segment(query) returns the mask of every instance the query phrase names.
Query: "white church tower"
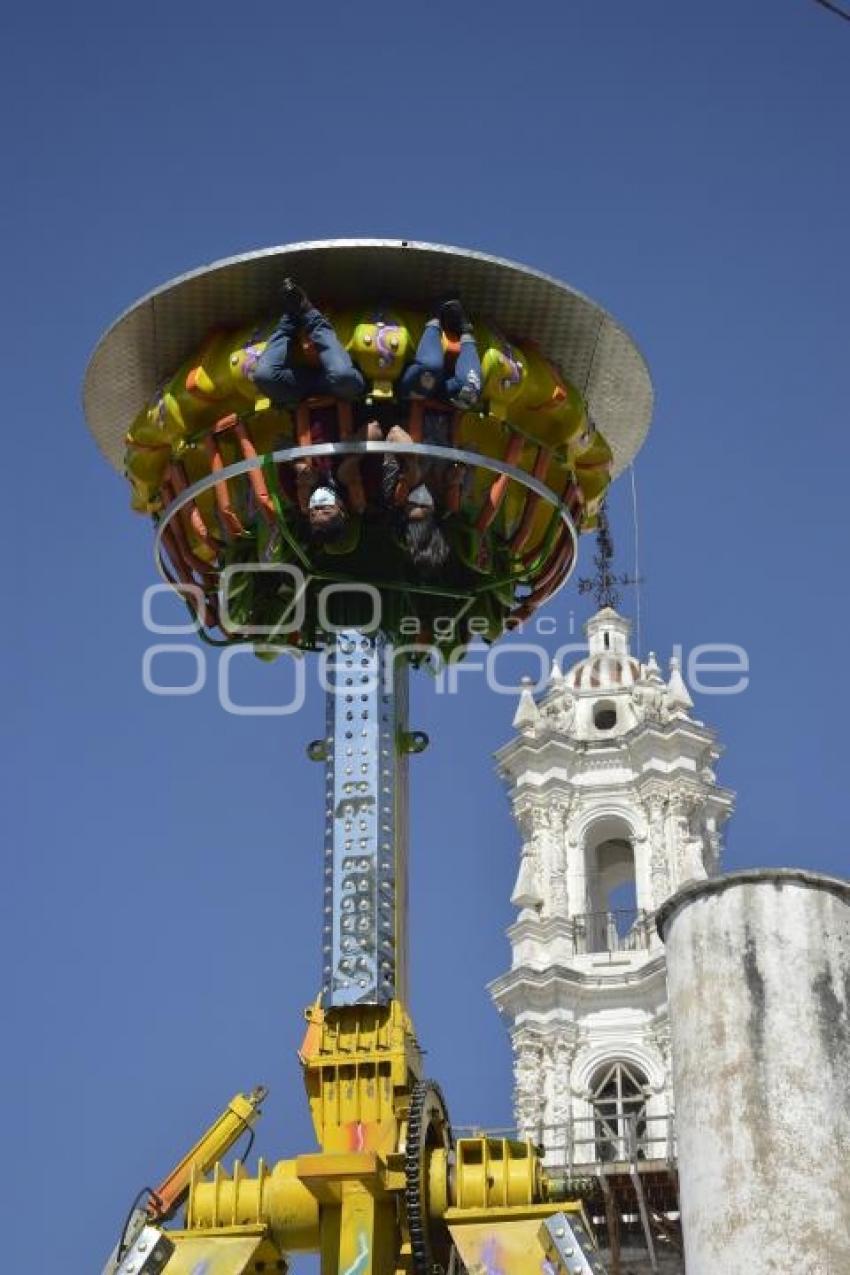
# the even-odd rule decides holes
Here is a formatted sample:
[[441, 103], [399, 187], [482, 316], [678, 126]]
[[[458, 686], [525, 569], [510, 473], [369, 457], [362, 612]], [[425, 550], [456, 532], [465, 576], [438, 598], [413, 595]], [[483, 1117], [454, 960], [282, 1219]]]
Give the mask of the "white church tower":
[[520, 1133], [544, 1144], [549, 1172], [577, 1175], [620, 1162], [673, 1165], [674, 1141], [664, 949], [655, 933], [654, 914], [662, 902], [687, 881], [713, 875], [719, 870], [722, 826], [733, 808], [732, 794], [716, 784], [715, 767], [720, 751], [714, 732], [693, 716], [693, 704], [675, 658], [665, 678], [653, 654], [643, 665], [629, 651], [630, 622], [606, 606], [586, 624], [589, 654], [563, 673], [556, 667], [542, 696], [523, 690], [514, 723], [518, 735], [497, 753], [498, 770], [506, 783], [521, 836], [520, 864], [512, 901], [519, 913], [508, 933], [512, 949], [511, 969], [489, 989], [511, 1035], [515, 1069], [515, 1118]]

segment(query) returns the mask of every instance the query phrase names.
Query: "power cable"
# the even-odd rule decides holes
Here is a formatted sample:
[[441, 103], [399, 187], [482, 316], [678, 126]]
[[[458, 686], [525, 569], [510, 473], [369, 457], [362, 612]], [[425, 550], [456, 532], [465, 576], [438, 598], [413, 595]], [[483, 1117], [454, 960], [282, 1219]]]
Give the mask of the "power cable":
[[248, 1128], [249, 1136], [247, 1144], [244, 1150], [237, 1158], [238, 1161], [244, 1164], [252, 1149], [255, 1138], [255, 1130], [252, 1128]]
[[634, 565], [633, 581], [635, 589], [635, 620], [637, 653], [639, 660], [642, 652], [641, 583], [639, 555], [639, 527], [637, 497], [634, 463], [629, 465], [630, 473], [633, 519]]
[[831, 0], [814, 0], [820, 5], [846, 21], [850, 22], [850, 12], [842, 8]]

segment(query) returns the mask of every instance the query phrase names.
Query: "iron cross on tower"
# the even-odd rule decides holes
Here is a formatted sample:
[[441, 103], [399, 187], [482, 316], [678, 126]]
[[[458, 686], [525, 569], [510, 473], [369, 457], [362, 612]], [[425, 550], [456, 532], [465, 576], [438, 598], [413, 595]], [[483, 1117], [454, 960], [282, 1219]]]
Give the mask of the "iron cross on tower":
[[621, 587], [638, 585], [643, 581], [641, 576], [631, 576], [627, 573], [618, 575], [613, 572], [612, 567], [615, 550], [608, 519], [607, 510], [604, 505], [599, 509], [596, 536], [596, 550], [593, 560], [596, 571], [595, 576], [588, 578], [579, 578], [578, 589], [579, 594], [593, 593], [598, 611], [607, 607], [616, 610], [619, 604]]

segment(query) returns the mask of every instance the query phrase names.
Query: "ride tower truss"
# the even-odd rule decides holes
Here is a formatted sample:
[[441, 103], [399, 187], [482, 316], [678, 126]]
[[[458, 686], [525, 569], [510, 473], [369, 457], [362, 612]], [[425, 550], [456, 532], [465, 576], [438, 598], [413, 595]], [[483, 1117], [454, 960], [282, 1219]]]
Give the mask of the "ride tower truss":
[[326, 766], [325, 857], [322, 1004], [325, 1009], [362, 1004], [386, 1005], [396, 997], [406, 1003], [406, 902], [403, 887], [407, 874], [408, 751], [414, 743], [407, 726], [408, 677], [406, 664], [394, 664], [393, 649], [383, 635], [348, 629], [338, 634], [328, 662], [327, 735], [319, 749], [311, 745], [311, 753], [323, 751]]
[[[286, 1269], [292, 1253], [319, 1252], [323, 1275], [447, 1275], [462, 1268], [500, 1269], [507, 1275], [585, 1275], [602, 1270], [578, 1192], [548, 1183], [537, 1146], [484, 1134], [455, 1140], [440, 1086], [426, 1078], [407, 1003], [408, 761], [428, 740], [407, 725], [408, 669], [434, 648], [433, 599], [453, 601], [457, 626], [449, 644], [453, 656], [474, 635], [469, 618], [479, 617], [494, 641], [512, 618], [526, 618], [564, 583], [575, 565], [577, 534], [593, 528], [606, 483], [631, 460], [648, 427], [652, 392], [644, 363], [628, 337], [598, 306], [544, 275], [479, 254], [407, 242], [345, 241], [277, 249], [218, 264], [167, 285], [124, 314], [95, 351], [86, 377], [86, 410], [94, 435], [113, 464], [127, 466], [136, 506], [153, 515], [159, 566], [188, 600], [203, 639], [223, 645], [252, 639], [263, 656], [287, 645], [320, 652], [328, 691], [325, 733], [307, 752], [326, 766], [321, 994], [309, 1009], [300, 1056], [318, 1149], [248, 1171], [238, 1159], [229, 1172], [218, 1157], [256, 1120], [264, 1090], [236, 1100], [129, 1221], [104, 1275], [229, 1275]], [[385, 351], [367, 401], [390, 400], [416, 324], [403, 307], [456, 290], [500, 332], [486, 337], [484, 403], [474, 414], [429, 407], [445, 418], [442, 444], [423, 438], [422, 413], [410, 408], [411, 445], [353, 440], [345, 406], [336, 405], [338, 435], [328, 444], [310, 438], [308, 401], [289, 419], [259, 402], [245, 371], [260, 344], [275, 285], [286, 272], [337, 308], [367, 306], [367, 320], [352, 318], [348, 344], [367, 365], [373, 343]], [[342, 565], [316, 553], [285, 500], [287, 466], [371, 452], [412, 452], [471, 471], [467, 503], [451, 512], [465, 575], [423, 583], [398, 566], [382, 572], [373, 542]], [[343, 603], [341, 624], [329, 622], [318, 594], [328, 585], [369, 592], [379, 603], [374, 624]], [[269, 590], [258, 577], [271, 564], [300, 574], [300, 586]], [[412, 612], [425, 625], [421, 644], [400, 648], [400, 617]], [[369, 277], [381, 278], [382, 295], [361, 297]], [[285, 620], [303, 602], [300, 624]], [[235, 578], [238, 607], [226, 595]], [[166, 1226], [185, 1205], [181, 1225]]]

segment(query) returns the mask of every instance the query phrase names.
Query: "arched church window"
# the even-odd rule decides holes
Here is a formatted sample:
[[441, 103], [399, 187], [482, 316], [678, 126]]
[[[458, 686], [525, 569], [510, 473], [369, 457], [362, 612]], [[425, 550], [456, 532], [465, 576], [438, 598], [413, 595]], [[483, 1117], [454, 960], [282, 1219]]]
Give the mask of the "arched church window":
[[593, 717], [594, 725], [598, 730], [605, 731], [613, 729], [616, 724], [617, 718], [617, 713], [616, 706], [610, 701], [601, 701], [594, 708]]
[[642, 1071], [630, 1063], [616, 1060], [605, 1064], [596, 1071], [591, 1082], [591, 1101], [594, 1113], [594, 1132], [597, 1161], [606, 1162], [630, 1159], [635, 1152], [640, 1159], [646, 1154], [642, 1149], [646, 1136], [646, 1109], [649, 1091], [648, 1080]]

